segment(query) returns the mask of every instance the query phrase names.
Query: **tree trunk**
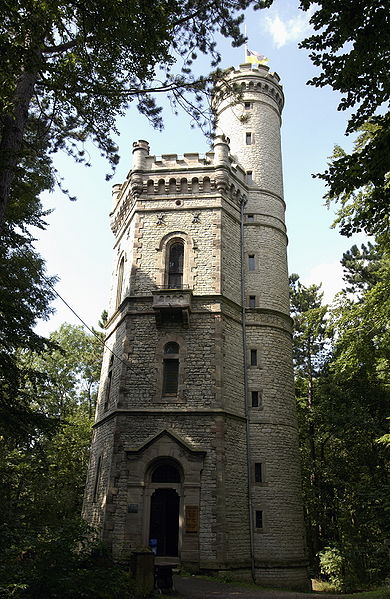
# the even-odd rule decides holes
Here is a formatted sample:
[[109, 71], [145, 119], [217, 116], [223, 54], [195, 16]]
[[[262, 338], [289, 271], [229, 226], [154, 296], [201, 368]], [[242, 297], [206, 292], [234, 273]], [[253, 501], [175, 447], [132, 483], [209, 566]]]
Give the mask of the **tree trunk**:
[[32, 68], [27, 71], [22, 72], [18, 80], [16, 87], [12, 114], [4, 115], [2, 125], [0, 145], [0, 229], [3, 224], [8, 203], [12, 184], [21, 153], [22, 145], [27, 122], [29, 109], [42, 59], [42, 51], [35, 51], [35, 60], [33, 61]]

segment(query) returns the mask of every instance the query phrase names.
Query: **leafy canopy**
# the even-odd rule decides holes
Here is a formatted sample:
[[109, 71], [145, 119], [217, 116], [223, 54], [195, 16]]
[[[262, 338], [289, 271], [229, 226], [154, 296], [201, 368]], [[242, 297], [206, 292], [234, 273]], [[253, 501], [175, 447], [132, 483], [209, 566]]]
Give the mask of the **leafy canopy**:
[[341, 204], [336, 223], [340, 224], [340, 233], [349, 237], [353, 232], [364, 231], [369, 235], [389, 234], [389, 207], [390, 203], [389, 182], [390, 160], [390, 116], [387, 111], [390, 94], [390, 79], [388, 69], [390, 58], [390, 13], [388, 4], [380, 0], [350, 0], [342, 2], [335, 0], [301, 0], [300, 7], [304, 10], [315, 9], [310, 21], [316, 33], [305, 40], [299, 46], [309, 50], [312, 63], [321, 68], [321, 73], [308, 83], [321, 87], [328, 85], [343, 95], [338, 110], [354, 110], [348, 121], [347, 133], [360, 131], [353, 153], [349, 154], [337, 147], [327, 170], [318, 176], [324, 180], [329, 188], [326, 197], [328, 203], [337, 202]]
[[[216, 68], [222, 58], [216, 48], [216, 33], [230, 38], [236, 47], [244, 42], [239, 26], [244, 17], [238, 13], [251, 5], [257, 6], [255, 0], [227, 0], [210, 2], [206, 0], [135, 0], [127, 3], [121, 0], [37, 2], [33, 0], [6, 1], [0, 7], [0, 51], [4, 59], [0, 68], [2, 87], [0, 94], [0, 206], [4, 212], [8, 200], [11, 181], [24, 148], [26, 119], [33, 114], [49, 126], [48, 150], [52, 153], [62, 148], [81, 161], [86, 161], [84, 142], [90, 138], [114, 166], [119, 159], [111, 136], [116, 130], [115, 121], [134, 99], [141, 113], [149, 117], [155, 126], [162, 128], [161, 110], [150, 93], [169, 92], [173, 102], [186, 106], [197, 121], [202, 119], [202, 93], [212, 85], [214, 77], [195, 77], [191, 70], [198, 51], [209, 57], [211, 68]], [[186, 101], [186, 90], [196, 91], [193, 101]]]

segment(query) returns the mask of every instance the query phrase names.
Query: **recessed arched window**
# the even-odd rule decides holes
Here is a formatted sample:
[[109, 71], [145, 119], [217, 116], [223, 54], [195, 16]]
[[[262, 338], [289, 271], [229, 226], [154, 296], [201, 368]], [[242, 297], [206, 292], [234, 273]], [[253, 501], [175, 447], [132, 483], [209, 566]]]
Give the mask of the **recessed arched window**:
[[117, 286], [116, 305], [116, 309], [120, 305], [122, 297], [123, 284], [124, 268], [124, 257], [122, 257], [120, 261], [118, 269], [117, 282]]
[[167, 275], [167, 285], [169, 289], [181, 289], [183, 286], [183, 273], [184, 251], [184, 244], [181, 242], [175, 242], [170, 245], [169, 249]]
[[163, 390], [162, 388], [163, 395], [177, 395], [178, 389], [179, 361], [179, 345], [175, 342], [169, 342], [164, 346], [163, 369]]

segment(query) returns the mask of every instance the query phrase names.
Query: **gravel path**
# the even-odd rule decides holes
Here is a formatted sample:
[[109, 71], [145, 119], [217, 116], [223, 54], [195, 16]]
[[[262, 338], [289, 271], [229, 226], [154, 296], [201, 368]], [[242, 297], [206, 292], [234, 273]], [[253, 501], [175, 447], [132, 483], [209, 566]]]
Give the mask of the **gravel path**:
[[216, 581], [212, 581], [193, 576], [174, 576], [174, 582], [177, 593], [176, 597], [188, 599], [315, 599], [339, 599], [339, 595], [320, 593], [305, 593], [285, 591], [256, 589], [256, 590], [241, 587]]

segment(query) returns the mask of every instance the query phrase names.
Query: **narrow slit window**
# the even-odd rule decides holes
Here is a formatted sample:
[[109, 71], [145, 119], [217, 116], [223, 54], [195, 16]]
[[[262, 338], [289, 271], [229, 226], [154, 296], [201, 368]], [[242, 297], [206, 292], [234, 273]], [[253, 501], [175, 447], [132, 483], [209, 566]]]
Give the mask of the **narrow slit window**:
[[249, 271], [254, 271], [255, 269], [255, 256], [254, 254], [250, 254], [249, 256], [248, 254], [248, 267]]
[[261, 394], [258, 392], [260, 391], [254, 390], [256, 391], [251, 391], [251, 403], [252, 407], [259, 407], [261, 402]]
[[246, 145], [252, 145], [253, 143], [253, 136], [252, 132], [246, 132]]
[[263, 511], [261, 510], [256, 510], [255, 515], [255, 523], [256, 529], [262, 529], [263, 527]]
[[106, 411], [107, 410], [109, 405], [111, 392], [112, 381], [113, 371], [114, 358], [115, 357], [111, 356], [109, 366], [107, 377], [106, 390], [105, 394], [104, 411]]
[[183, 243], [179, 242], [171, 245], [169, 249], [168, 270], [168, 281], [167, 281], [169, 289], [183, 289], [183, 273], [184, 251], [184, 247]]
[[253, 182], [253, 171], [247, 171], [246, 174], [246, 181], [248, 184], [252, 184]]
[[179, 363], [179, 345], [174, 342], [166, 343], [164, 350], [163, 369], [163, 390], [162, 388], [163, 395], [176, 396], [178, 391]]
[[254, 215], [252, 214], [248, 214], [247, 217], [247, 221], [250, 222], [254, 222]]
[[249, 298], [249, 307], [251, 308], [255, 308], [256, 306], [256, 296], [254, 295], [250, 295]]
[[101, 472], [101, 463], [102, 459], [99, 455], [96, 471], [94, 487], [93, 496], [93, 502], [96, 502], [97, 498], [100, 480]]
[[244, 102], [244, 109], [247, 110], [251, 110], [253, 108], [253, 104], [250, 102]]
[[251, 349], [250, 352], [250, 362], [251, 366], [256, 366], [257, 364], [257, 350], [255, 349]]
[[255, 463], [255, 481], [256, 483], [260, 483], [263, 481], [262, 470], [262, 463]]

